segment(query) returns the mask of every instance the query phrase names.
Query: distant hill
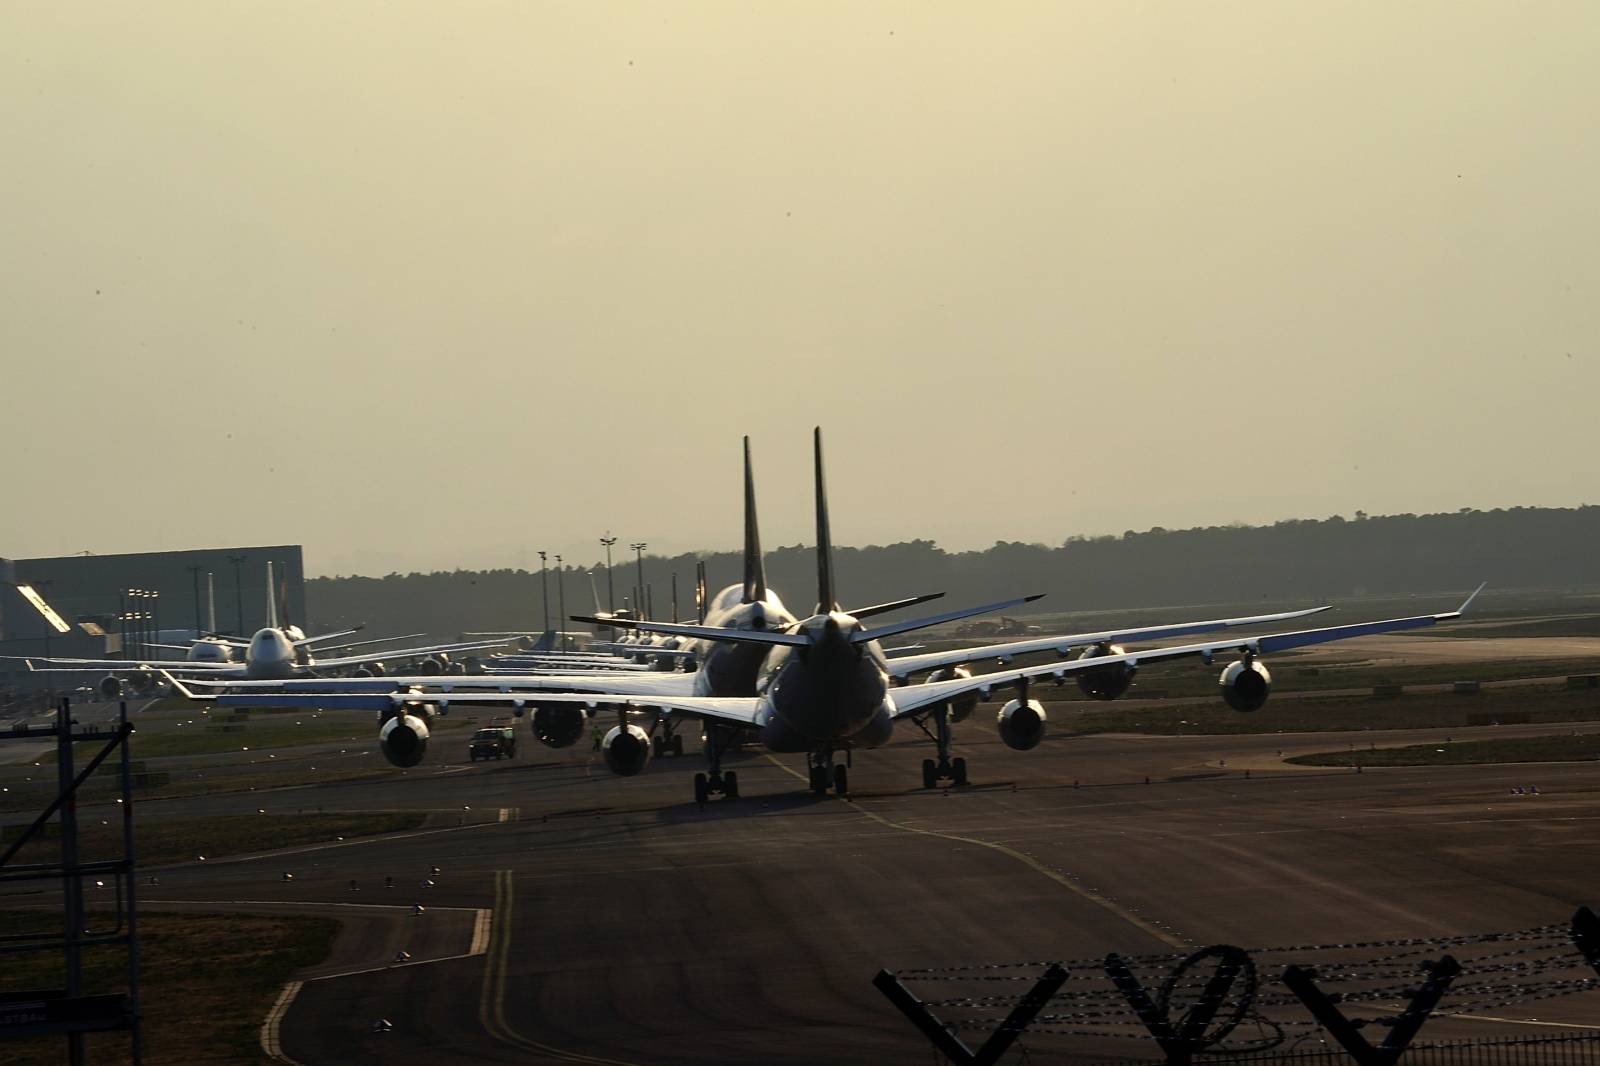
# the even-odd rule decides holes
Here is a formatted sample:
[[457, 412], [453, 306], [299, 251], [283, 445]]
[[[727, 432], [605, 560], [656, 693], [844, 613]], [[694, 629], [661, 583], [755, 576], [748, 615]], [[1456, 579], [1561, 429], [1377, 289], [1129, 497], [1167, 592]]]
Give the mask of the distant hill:
[[[985, 551], [950, 553], [925, 539], [878, 547], [836, 548], [837, 586], [847, 608], [941, 589], [951, 607], [1035, 592], [1049, 593], [1041, 610], [1093, 610], [1192, 603], [1337, 599], [1358, 594], [1412, 594], [1463, 590], [1487, 579], [1500, 588], [1600, 587], [1600, 504], [1574, 508], [1517, 508], [1435, 514], [1287, 520], [1270, 525], [1128, 531], [1120, 536], [1074, 537], [1057, 546], [1000, 541]], [[318, 626], [366, 622], [379, 632], [420, 630], [443, 635], [465, 630], [537, 628], [543, 615], [539, 571], [499, 570], [309, 579], [306, 598]], [[658, 618], [670, 616], [670, 575], [678, 573], [680, 613], [690, 615], [695, 561], [706, 560], [713, 590], [738, 580], [741, 559], [732, 551], [643, 560]], [[815, 601], [814, 555], [798, 544], [767, 553], [768, 580], [797, 614], [806, 614]], [[564, 580], [569, 614], [593, 609], [587, 569], [568, 568]], [[619, 605], [634, 583], [635, 567], [618, 561], [613, 574]], [[557, 614], [557, 575], [549, 572], [551, 615]], [[602, 601], [607, 597], [603, 567], [595, 575]]]

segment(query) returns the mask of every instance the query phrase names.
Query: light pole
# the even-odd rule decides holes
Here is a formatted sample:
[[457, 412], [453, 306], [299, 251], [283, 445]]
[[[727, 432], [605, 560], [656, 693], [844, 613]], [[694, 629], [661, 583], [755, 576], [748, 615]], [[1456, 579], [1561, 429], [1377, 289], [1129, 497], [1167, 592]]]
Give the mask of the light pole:
[[608, 586], [608, 612], [615, 615], [616, 608], [614, 594], [614, 588], [612, 576], [612, 557], [611, 550], [618, 538], [610, 535], [608, 529], [607, 536], [600, 537], [600, 543], [606, 548], [606, 562]]
[[546, 564], [547, 552], [542, 550], [537, 552], [541, 565], [541, 580], [543, 595], [543, 625], [541, 633], [546, 633], [550, 631], [549, 618], [549, 611], [548, 582]]
[[241, 564], [248, 558], [244, 555], [229, 555], [229, 560], [233, 565], [235, 571], [236, 585], [236, 601], [237, 619], [236, 636], [242, 638], [244, 634]]
[[635, 605], [636, 609], [635, 618], [642, 618], [646, 616], [645, 612], [644, 593], [645, 584], [643, 576], [642, 563], [642, 552], [649, 546], [643, 542], [638, 542], [630, 544], [630, 549], [636, 552], [638, 584], [639, 594]]
[[558, 633], [560, 637], [559, 643], [562, 649], [566, 651], [566, 640], [564, 633], [563, 625], [566, 618], [564, 602], [564, 573], [562, 556], [557, 553], [554, 557], [557, 564], [558, 584]]

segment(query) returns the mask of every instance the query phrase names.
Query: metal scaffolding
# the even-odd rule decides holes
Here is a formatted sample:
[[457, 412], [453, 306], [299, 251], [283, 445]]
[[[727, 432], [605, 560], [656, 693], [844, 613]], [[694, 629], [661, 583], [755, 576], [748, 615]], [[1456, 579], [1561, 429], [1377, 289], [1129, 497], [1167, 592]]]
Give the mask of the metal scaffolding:
[[[75, 729], [69, 699], [61, 699], [54, 730], [33, 730], [24, 725], [0, 732], [0, 741], [55, 736], [58, 789], [56, 797], [0, 855], [0, 883], [60, 881], [63, 923], [59, 934], [26, 931], [0, 936], [0, 954], [60, 952], [64, 961], [65, 987], [48, 989], [0, 989], [0, 1040], [56, 1033], [66, 1036], [70, 1064], [84, 1064], [84, 1033], [123, 1030], [130, 1033], [132, 1064], [142, 1063], [139, 999], [139, 957], [137, 933], [131, 761], [127, 741], [133, 730], [122, 702], [116, 729]], [[86, 863], [80, 859], [76, 808], [78, 791], [113, 754], [117, 754], [122, 815], [122, 857]], [[127, 953], [127, 993], [90, 994], [84, 989], [83, 949], [101, 945], [121, 945]], [[83, 879], [111, 882], [115, 892], [115, 911], [110, 929], [88, 929], [84, 908]], [[59, 813], [59, 859], [53, 862], [22, 864], [12, 862], [25, 846]], [[73, 744], [99, 744], [99, 750], [75, 773]]]

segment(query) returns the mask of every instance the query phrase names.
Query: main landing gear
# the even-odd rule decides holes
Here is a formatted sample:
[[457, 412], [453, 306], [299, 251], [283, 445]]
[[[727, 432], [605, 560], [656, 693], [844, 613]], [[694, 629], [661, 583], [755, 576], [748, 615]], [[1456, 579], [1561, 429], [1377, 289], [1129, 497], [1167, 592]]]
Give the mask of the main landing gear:
[[831, 786], [836, 795], [842, 797], [848, 795], [848, 766], [850, 762], [850, 752], [846, 751], [846, 765], [836, 765], [833, 761], [833, 750], [827, 750], [808, 754], [809, 787], [816, 796], [824, 796]]
[[661, 726], [661, 733], [652, 737], [652, 754], [658, 757], [662, 757], [668, 755], [679, 756], [683, 755], [683, 737], [676, 732], [676, 725], [671, 716], [664, 716]]
[[[733, 733], [726, 729], [708, 726], [705, 735], [705, 751], [709, 766], [709, 772], [696, 773], [694, 777], [694, 795], [696, 803], [703, 806], [711, 795], [720, 795], [729, 800], [738, 799], [738, 772], [730, 770], [725, 773], [721, 770], [721, 758], [730, 746]], [[681, 754], [681, 736], [673, 735], [672, 740]]]
[[922, 788], [935, 789], [945, 780], [958, 787], [968, 785], [966, 760], [961, 757], [950, 758], [951, 735], [948, 706], [940, 704], [931, 713], [934, 728], [930, 729], [926, 721], [920, 718], [915, 721], [936, 745], [937, 759], [924, 759], [922, 765]]

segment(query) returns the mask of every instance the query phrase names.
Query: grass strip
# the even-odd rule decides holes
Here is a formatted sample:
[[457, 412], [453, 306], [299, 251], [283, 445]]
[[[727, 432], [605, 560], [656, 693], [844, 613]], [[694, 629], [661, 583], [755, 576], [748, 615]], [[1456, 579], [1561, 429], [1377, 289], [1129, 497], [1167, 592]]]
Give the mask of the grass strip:
[[[421, 812], [339, 813], [280, 815], [228, 815], [168, 821], [143, 822], [135, 827], [136, 858], [141, 868], [193, 860], [202, 855], [213, 858], [259, 852], [420, 828], [427, 816]], [[122, 848], [121, 827], [116, 820], [79, 819], [79, 853], [84, 862], [120, 857]], [[16, 861], [20, 863], [52, 862], [58, 858], [58, 823], [51, 822], [23, 848]], [[8, 841], [25, 828], [27, 823], [17, 824], [0, 829], [0, 839]]]
[[[235, 915], [164, 914], [141, 909], [139, 917], [144, 1062], [156, 1066], [202, 1063], [267, 1063], [259, 1045], [259, 1028], [282, 988], [295, 971], [326, 959], [339, 924], [330, 918]], [[59, 951], [6, 955], [5, 985], [15, 989], [64, 989], [64, 964]], [[121, 947], [103, 946], [84, 950], [84, 989], [88, 994], [126, 992], [126, 953]], [[7, 1066], [53, 1066], [65, 1060], [65, 1038], [53, 1035], [0, 1043]], [[97, 1063], [129, 1062], [129, 1034], [117, 1031], [86, 1036], [87, 1061]], [[60, 933], [60, 914], [40, 911], [0, 911], [0, 931], [11, 933], [33, 930]], [[90, 917], [90, 928], [109, 928], [114, 918], [108, 914]]]
[[1295, 764], [1318, 766], [1420, 766], [1497, 764], [1527, 762], [1572, 762], [1600, 760], [1600, 734], [1553, 736], [1465, 741], [1339, 752], [1322, 752], [1293, 757], [1287, 760]]

